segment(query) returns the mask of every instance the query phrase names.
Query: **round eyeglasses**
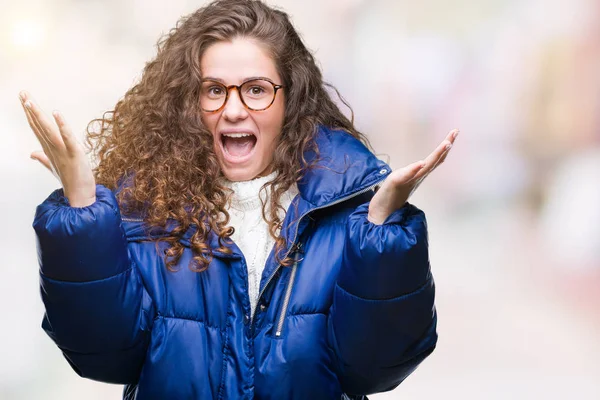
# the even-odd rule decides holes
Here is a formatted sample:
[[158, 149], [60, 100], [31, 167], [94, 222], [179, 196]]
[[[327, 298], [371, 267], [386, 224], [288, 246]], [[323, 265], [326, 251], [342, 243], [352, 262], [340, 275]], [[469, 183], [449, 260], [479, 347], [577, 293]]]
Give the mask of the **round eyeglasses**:
[[206, 79], [202, 81], [200, 93], [200, 106], [203, 111], [208, 112], [216, 112], [221, 110], [226, 103], [231, 89], [236, 88], [242, 103], [248, 109], [254, 111], [262, 111], [268, 109], [274, 102], [278, 90], [284, 87], [281, 85], [277, 85], [271, 81], [263, 78], [246, 81], [240, 85], [232, 85], [226, 86], [220, 82], [210, 79]]

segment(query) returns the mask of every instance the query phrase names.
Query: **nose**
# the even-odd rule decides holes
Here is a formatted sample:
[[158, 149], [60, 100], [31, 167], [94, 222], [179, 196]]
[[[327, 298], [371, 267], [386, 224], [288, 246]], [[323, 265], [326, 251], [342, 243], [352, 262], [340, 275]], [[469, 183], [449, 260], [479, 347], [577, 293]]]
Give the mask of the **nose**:
[[245, 119], [248, 115], [247, 110], [241, 100], [239, 92], [237, 88], [231, 88], [228, 98], [223, 110], [223, 117], [228, 120], [233, 122], [238, 120]]

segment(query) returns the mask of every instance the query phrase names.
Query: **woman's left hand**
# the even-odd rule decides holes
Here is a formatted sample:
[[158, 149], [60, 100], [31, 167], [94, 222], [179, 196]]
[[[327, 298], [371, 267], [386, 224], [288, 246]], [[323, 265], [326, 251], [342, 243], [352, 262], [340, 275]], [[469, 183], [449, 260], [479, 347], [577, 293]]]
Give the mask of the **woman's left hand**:
[[377, 224], [381, 224], [396, 210], [402, 207], [428, 174], [432, 172], [436, 167], [443, 163], [460, 130], [456, 129], [451, 131], [438, 147], [426, 158], [394, 171], [388, 176], [370, 202], [368, 214], [368, 220], [373, 223]]

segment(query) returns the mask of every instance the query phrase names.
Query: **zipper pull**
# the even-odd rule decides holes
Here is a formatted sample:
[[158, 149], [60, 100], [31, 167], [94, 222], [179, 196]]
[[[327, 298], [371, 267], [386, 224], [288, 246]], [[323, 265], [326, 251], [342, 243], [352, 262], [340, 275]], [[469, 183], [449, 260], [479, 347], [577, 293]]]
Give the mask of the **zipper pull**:
[[302, 249], [302, 244], [301, 242], [297, 242], [294, 246], [292, 250], [292, 252], [303, 254]]

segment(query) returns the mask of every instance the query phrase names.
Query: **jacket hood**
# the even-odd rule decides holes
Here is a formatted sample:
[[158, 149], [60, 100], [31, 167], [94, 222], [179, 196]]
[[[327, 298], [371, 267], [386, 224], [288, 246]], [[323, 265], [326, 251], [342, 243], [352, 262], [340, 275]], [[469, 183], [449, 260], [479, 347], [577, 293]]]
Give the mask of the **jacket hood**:
[[[390, 167], [370, 152], [364, 144], [343, 130], [335, 130], [320, 126], [316, 136], [316, 141], [319, 153], [319, 159], [314, 168], [309, 169], [302, 179], [298, 183], [298, 189], [302, 198], [316, 207], [322, 207], [327, 204], [338, 201], [380, 181], [388, 175], [391, 171]], [[317, 156], [312, 150], [304, 156], [309, 162]]]

